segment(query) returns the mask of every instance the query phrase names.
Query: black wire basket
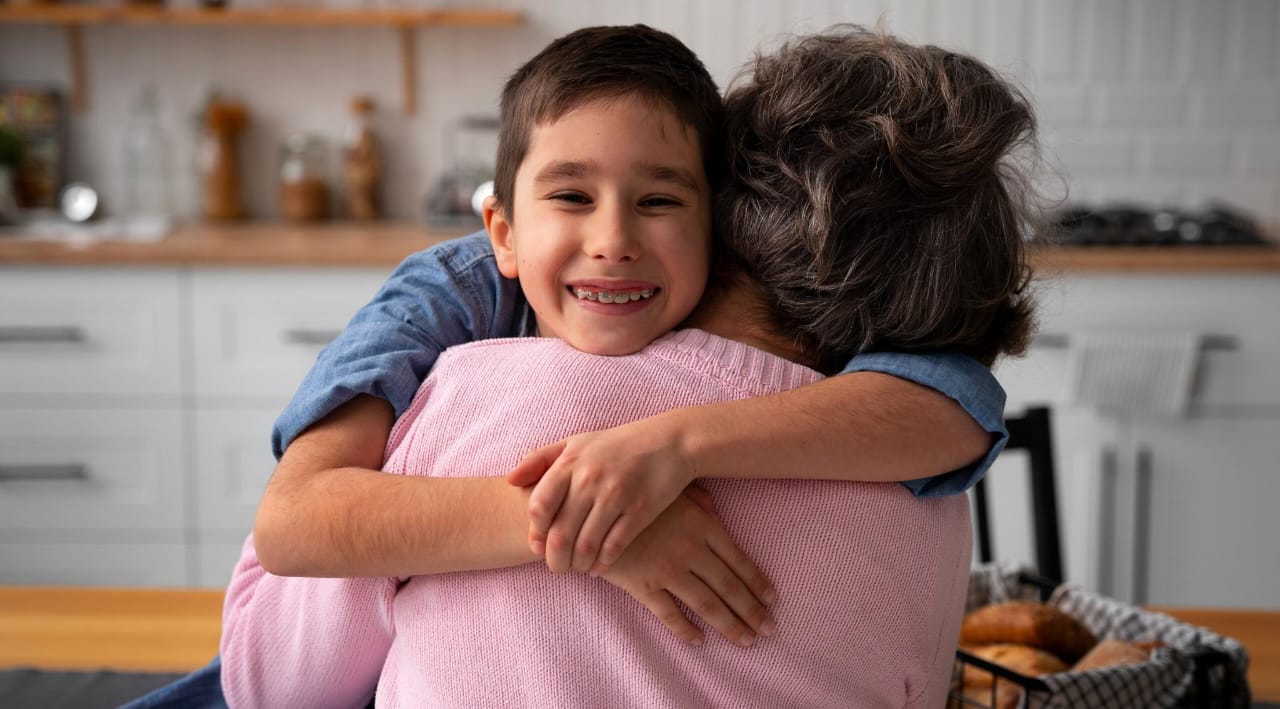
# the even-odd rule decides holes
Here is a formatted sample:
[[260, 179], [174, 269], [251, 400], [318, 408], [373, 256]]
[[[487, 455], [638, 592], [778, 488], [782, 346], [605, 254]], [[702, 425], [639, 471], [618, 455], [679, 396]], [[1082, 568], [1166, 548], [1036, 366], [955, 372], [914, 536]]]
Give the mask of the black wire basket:
[[[1105, 685], [1090, 689], [1085, 701], [1075, 695], [1068, 697], [1059, 689], [1041, 678], [1025, 675], [974, 655], [963, 649], [957, 649], [947, 708], [1008, 709], [1015, 707], [1133, 707], [1132, 701], [1119, 698], [1109, 699]], [[1249, 690], [1242, 674], [1247, 661], [1237, 643], [1230, 641], [1237, 649], [1235, 655], [1213, 647], [1199, 646], [1183, 653], [1192, 662], [1192, 680], [1178, 698], [1158, 706], [1221, 708], [1220, 707], [1249, 707]], [[1056, 582], [1022, 571], [1017, 571], [1011, 576], [1023, 590], [1045, 603], [1051, 598], [1058, 586]], [[966, 677], [978, 672], [990, 674], [990, 687], [966, 687]], [[973, 573], [999, 574], [1001, 568], [994, 566]]]

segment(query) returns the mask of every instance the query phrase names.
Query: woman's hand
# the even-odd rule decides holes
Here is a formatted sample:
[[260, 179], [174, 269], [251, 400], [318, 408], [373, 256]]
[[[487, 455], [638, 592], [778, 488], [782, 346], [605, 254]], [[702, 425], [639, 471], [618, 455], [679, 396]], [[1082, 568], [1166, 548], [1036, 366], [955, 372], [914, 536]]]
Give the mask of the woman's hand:
[[521, 487], [536, 484], [529, 501], [531, 550], [544, 557], [552, 572], [572, 570], [583, 572], [596, 566], [607, 568], [619, 558], [637, 536], [665, 510], [696, 477], [695, 466], [685, 451], [683, 431], [669, 423], [673, 419], [665, 414], [610, 429], [580, 434], [530, 452], [508, 476], [508, 482]]
[[684, 614], [674, 601], [679, 600], [732, 642], [744, 646], [751, 646], [758, 635], [772, 635], [775, 627], [767, 608], [776, 595], [769, 580], [730, 538], [715, 514], [710, 494], [695, 486], [689, 486], [636, 539], [609, 569], [593, 568], [592, 572], [629, 593], [652, 612], [684, 641], [699, 645], [703, 643], [703, 633]]

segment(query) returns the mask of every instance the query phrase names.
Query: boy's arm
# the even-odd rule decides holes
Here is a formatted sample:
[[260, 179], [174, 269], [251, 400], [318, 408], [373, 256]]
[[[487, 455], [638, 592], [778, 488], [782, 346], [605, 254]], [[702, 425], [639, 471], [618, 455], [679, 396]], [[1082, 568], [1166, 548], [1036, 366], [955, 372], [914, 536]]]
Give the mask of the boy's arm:
[[[401, 576], [506, 567], [539, 560], [526, 544], [528, 491], [508, 485], [502, 477], [455, 478], [409, 477], [378, 472], [392, 423], [390, 408], [386, 402], [363, 395], [346, 404], [298, 437], [289, 447], [265, 493], [255, 524], [256, 560], [271, 574], [326, 576]], [[764, 631], [770, 615], [764, 605], [774, 594], [769, 580], [732, 541], [714, 514], [694, 510], [677, 499], [660, 516], [684, 521], [645, 532], [653, 542], [635, 553], [625, 571], [604, 577], [634, 596], [680, 637], [694, 642], [702, 632], [687, 620], [670, 599], [679, 599], [719, 632], [736, 641], [751, 630]]]
[[983, 474], [1007, 437], [1003, 427], [1004, 392], [986, 367], [959, 355], [877, 354], [854, 360], [845, 374], [772, 396], [680, 409], [609, 430], [576, 436], [531, 452], [507, 478], [513, 485], [536, 485], [530, 499], [530, 547], [545, 555], [551, 570], [588, 569], [597, 561], [606, 567], [689, 480], [701, 477], [784, 478], [903, 482], [919, 495], [949, 494], [965, 490]]

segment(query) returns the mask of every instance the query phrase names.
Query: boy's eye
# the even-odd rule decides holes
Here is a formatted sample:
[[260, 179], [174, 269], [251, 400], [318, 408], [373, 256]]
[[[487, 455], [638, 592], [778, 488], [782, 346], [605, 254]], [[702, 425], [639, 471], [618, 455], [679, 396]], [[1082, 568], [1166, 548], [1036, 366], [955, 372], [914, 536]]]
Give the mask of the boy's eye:
[[558, 201], [576, 205], [589, 204], [590, 200], [586, 195], [575, 192], [561, 192], [550, 195], [549, 199], [553, 201]]
[[678, 206], [682, 203], [674, 198], [666, 196], [649, 196], [640, 201], [640, 206], [645, 207], [661, 207]]

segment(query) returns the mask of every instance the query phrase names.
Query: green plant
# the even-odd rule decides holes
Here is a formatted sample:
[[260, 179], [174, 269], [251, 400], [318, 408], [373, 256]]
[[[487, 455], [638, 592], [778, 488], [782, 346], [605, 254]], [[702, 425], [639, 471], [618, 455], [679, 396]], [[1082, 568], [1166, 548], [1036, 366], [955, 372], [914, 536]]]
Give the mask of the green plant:
[[0, 165], [16, 167], [21, 160], [24, 146], [21, 135], [7, 125], [0, 125]]

